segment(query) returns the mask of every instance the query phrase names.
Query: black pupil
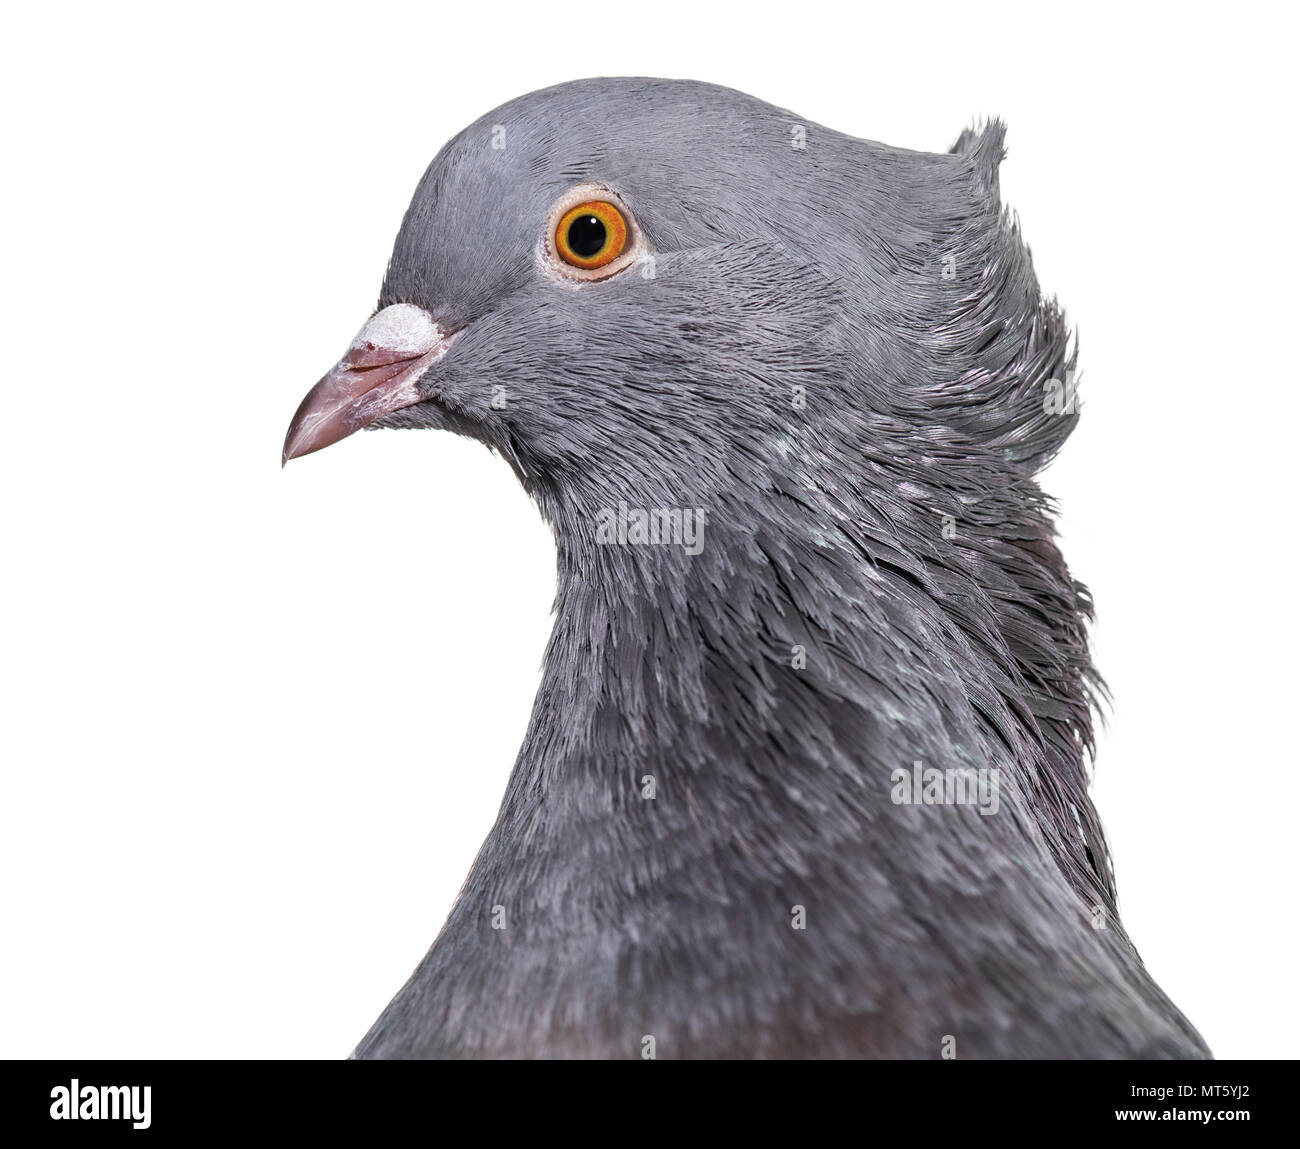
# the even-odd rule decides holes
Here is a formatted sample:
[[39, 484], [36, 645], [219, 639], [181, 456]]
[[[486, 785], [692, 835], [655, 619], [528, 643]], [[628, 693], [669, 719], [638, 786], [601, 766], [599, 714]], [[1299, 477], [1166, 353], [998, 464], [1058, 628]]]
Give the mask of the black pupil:
[[595, 215], [584, 215], [577, 218], [570, 225], [567, 238], [570, 249], [581, 258], [591, 258], [601, 251], [605, 244], [607, 234], [605, 224]]

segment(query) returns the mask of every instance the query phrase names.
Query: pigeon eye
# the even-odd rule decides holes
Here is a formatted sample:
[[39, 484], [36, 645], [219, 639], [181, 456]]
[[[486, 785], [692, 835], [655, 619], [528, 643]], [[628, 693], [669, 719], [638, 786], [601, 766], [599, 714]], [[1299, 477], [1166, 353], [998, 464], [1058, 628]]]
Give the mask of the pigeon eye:
[[575, 205], [563, 214], [556, 228], [555, 237], [555, 250], [565, 262], [580, 269], [593, 270], [605, 267], [620, 256], [626, 247], [628, 236], [628, 225], [619, 209], [609, 202], [593, 200]]
[[641, 259], [647, 250], [646, 239], [632, 213], [617, 192], [599, 183], [587, 182], [571, 188], [553, 204], [548, 215], [541, 254], [551, 272], [571, 281], [589, 282], [608, 279]]

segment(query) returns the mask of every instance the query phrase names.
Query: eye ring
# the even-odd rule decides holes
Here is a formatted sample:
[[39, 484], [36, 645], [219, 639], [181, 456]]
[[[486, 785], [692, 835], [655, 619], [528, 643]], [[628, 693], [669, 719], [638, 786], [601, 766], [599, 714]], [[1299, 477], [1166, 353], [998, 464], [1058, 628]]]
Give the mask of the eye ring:
[[605, 279], [622, 270], [641, 257], [645, 247], [644, 238], [633, 216], [621, 199], [608, 188], [591, 182], [573, 187], [554, 204], [549, 214], [544, 246], [546, 257], [553, 270], [566, 278], [581, 282]]

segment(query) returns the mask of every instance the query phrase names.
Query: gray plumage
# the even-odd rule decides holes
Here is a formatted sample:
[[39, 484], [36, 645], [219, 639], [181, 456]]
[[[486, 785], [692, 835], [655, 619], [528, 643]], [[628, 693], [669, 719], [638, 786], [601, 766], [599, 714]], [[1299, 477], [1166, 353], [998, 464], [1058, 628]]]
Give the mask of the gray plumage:
[[[1088, 593], [1068, 575], [1035, 474], [1063, 444], [1078, 416], [1046, 401], [1073, 366], [1063, 313], [1041, 295], [1027, 250], [998, 196], [1003, 126], [964, 132], [950, 154], [917, 153], [848, 137], [726, 88], [681, 81], [601, 78], [531, 93], [490, 113], [444, 146], [422, 179], [397, 239], [380, 304], [416, 304], [457, 340], [418, 381], [419, 401], [382, 417], [375, 426], [446, 428], [478, 438], [506, 457], [554, 530], [558, 553], [556, 619], [534, 712], [498, 818], [435, 945], [356, 1050], [355, 1057], [641, 1057], [649, 1034], [658, 1057], [938, 1057], [951, 1037], [958, 1057], [1204, 1058], [1204, 1042], [1148, 976], [1119, 922], [1107, 846], [1086, 788], [1097, 680], [1087, 650]], [[564, 283], [543, 269], [547, 211], [570, 187], [589, 181], [608, 186], [633, 213], [654, 260], [595, 283]], [[927, 768], [1000, 770], [1000, 809], [893, 802], [894, 775], [919, 760]], [[602, 512], [620, 507], [705, 509], [701, 547], [602, 544]]]

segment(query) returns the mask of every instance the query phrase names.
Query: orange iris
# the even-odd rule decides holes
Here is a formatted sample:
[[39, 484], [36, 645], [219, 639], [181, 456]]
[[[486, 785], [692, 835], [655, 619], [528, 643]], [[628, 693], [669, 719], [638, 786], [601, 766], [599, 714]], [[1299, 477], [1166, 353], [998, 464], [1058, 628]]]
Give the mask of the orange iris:
[[603, 201], [589, 201], [574, 206], [563, 215], [556, 228], [555, 240], [557, 252], [565, 262], [582, 269], [591, 270], [605, 266], [617, 258], [627, 245], [628, 227], [623, 215], [613, 204]]

